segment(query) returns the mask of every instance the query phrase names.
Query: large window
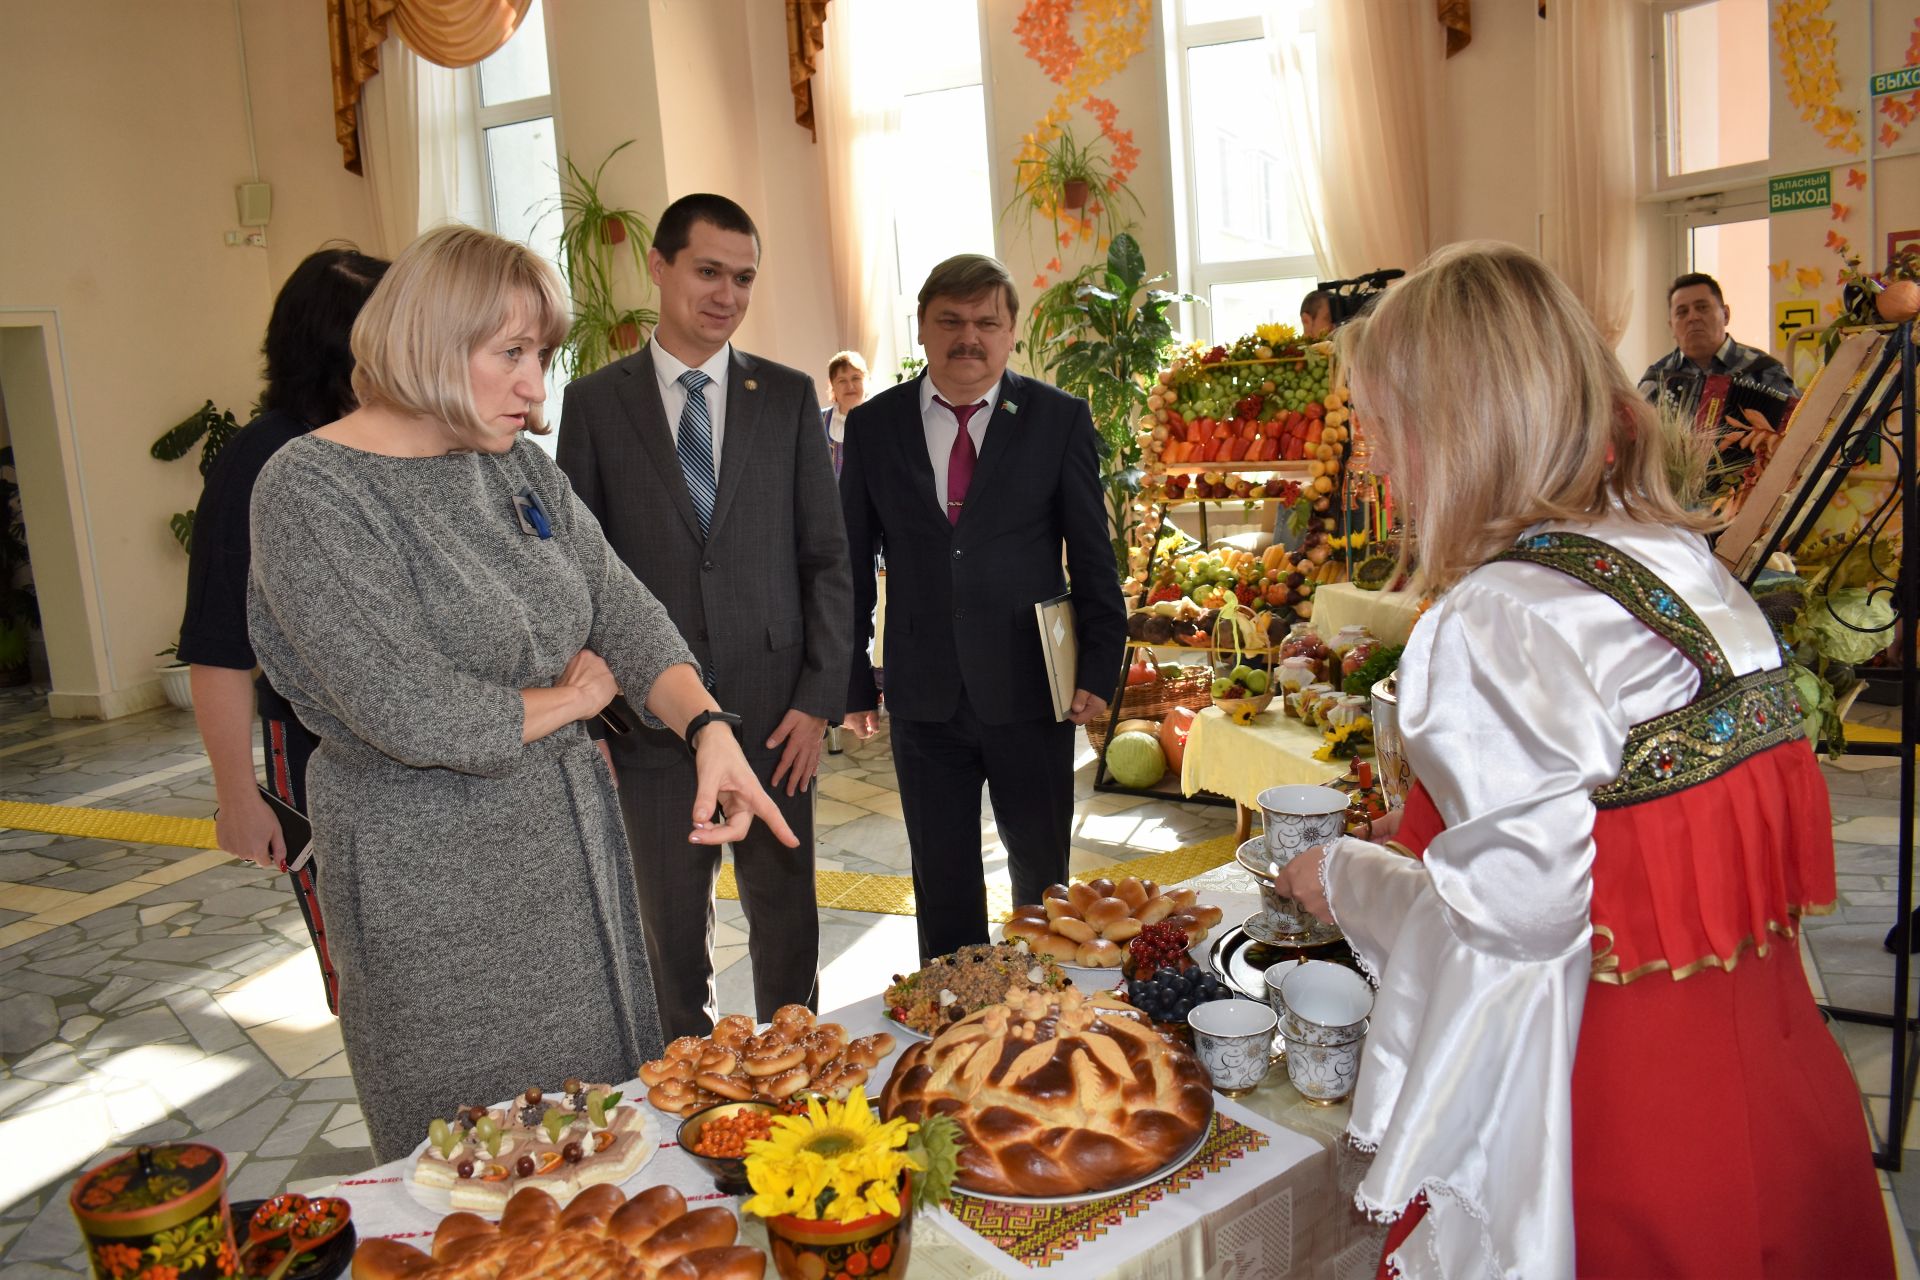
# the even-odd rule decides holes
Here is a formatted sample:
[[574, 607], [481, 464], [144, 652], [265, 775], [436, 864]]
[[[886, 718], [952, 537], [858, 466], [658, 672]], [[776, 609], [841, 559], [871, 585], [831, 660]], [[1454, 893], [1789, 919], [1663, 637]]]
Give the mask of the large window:
[[[1316, 48], [1311, 5], [1300, 0], [1176, 0], [1170, 44], [1181, 109], [1175, 122], [1176, 145], [1183, 150], [1182, 280], [1210, 305], [1196, 309], [1191, 330], [1207, 340], [1228, 341], [1272, 320], [1297, 326], [1299, 305], [1316, 280], [1311, 243], [1292, 191], [1292, 161], [1278, 131], [1299, 128], [1318, 133]], [[1286, 104], [1275, 60], [1290, 46], [1305, 79], [1306, 118]]]
[[549, 213], [559, 194], [558, 157], [543, 0], [533, 0], [519, 29], [505, 45], [478, 65], [478, 115], [492, 229], [499, 235], [528, 244], [550, 260], [558, 262], [559, 219]]
[[[1699, 270], [1719, 281], [1731, 312], [1730, 332], [1747, 344], [1781, 353], [1785, 336], [1773, 331], [1769, 292], [1770, 227], [1764, 195], [1768, 156], [1769, 80], [1755, 71], [1770, 66], [1767, 0], [1657, 0], [1650, 14], [1655, 65], [1656, 104], [1652, 175], [1656, 189], [1675, 197], [1665, 208], [1673, 234], [1668, 265], [1672, 276]], [[1663, 292], [1658, 330], [1663, 335], [1667, 327]]]
[[[981, 58], [980, 7], [975, 0], [916, 0], [912, 23], [901, 26], [902, 56], [912, 68], [902, 102], [894, 188], [894, 266], [897, 274], [896, 349], [907, 353], [919, 339], [915, 314], [919, 289], [935, 264], [963, 251], [994, 254], [994, 215]], [[875, 370], [884, 380], [893, 370]]]

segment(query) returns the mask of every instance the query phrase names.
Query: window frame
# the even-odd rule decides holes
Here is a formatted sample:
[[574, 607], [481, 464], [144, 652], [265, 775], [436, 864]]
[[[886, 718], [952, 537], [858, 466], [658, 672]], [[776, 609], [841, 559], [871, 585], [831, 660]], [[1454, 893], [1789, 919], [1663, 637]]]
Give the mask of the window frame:
[[558, 94], [554, 91], [553, 18], [551, 6], [543, 2], [540, 7], [543, 29], [546, 37], [548, 93], [490, 105], [485, 104], [478, 62], [467, 69], [476, 108], [474, 134], [485, 193], [486, 230], [498, 233], [495, 180], [487, 134], [490, 129], [548, 118], [552, 124], [555, 148], [554, 165], [557, 173], [566, 152], [558, 104]]
[[[1184, 290], [1210, 302], [1214, 286], [1252, 284], [1303, 278], [1320, 279], [1319, 265], [1310, 249], [1302, 254], [1213, 263], [1205, 262], [1201, 251], [1200, 198], [1189, 53], [1196, 48], [1264, 39], [1263, 21], [1257, 16], [1189, 23], [1181, 0], [1165, 0], [1167, 81], [1173, 89], [1170, 115], [1170, 156], [1179, 169], [1175, 183], [1176, 272]], [[1218, 344], [1243, 335], [1215, 333], [1211, 305], [1182, 304], [1182, 329], [1199, 341]], [[1303, 14], [1302, 30], [1313, 31], [1312, 9]], [[1263, 226], [1268, 217], [1264, 209], [1254, 211], [1253, 223]], [[1265, 173], [1258, 198], [1265, 202]], [[1291, 323], [1295, 317], [1276, 317], [1281, 323]]]
[[1763, 186], [1770, 171], [1770, 157], [1738, 164], [1682, 173], [1671, 172], [1670, 107], [1675, 97], [1674, 69], [1668, 58], [1667, 28], [1672, 14], [1701, 7], [1716, 0], [1654, 0], [1648, 10], [1649, 36], [1652, 70], [1650, 82], [1652, 138], [1650, 181], [1651, 194], [1676, 200], [1734, 191], [1759, 181]]

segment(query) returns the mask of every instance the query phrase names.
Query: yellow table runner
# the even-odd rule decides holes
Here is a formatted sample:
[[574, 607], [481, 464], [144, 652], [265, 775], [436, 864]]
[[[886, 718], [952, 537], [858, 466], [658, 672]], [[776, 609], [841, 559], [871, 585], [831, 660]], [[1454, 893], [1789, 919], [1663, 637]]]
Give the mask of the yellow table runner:
[[1404, 645], [1418, 617], [1418, 597], [1408, 592], [1367, 591], [1348, 582], [1319, 587], [1312, 596], [1314, 631], [1330, 641], [1343, 626], [1363, 624], [1386, 645]]
[[1249, 809], [1257, 809], [1259, 793], [1271, 786], [1286, 784], [1326, 784], [1347, 773], [1348, 761], [1322, 762], [1312, 756], [1323, 743], [1322, 733], [1284, 715], [1277, 702], [1246, 726], [1234, 724], [1216, 707], [1197, 713], [1188, 739], [1181, 775], [1182, 789], [1188, 796], [1202, 790], [1229, 797]]

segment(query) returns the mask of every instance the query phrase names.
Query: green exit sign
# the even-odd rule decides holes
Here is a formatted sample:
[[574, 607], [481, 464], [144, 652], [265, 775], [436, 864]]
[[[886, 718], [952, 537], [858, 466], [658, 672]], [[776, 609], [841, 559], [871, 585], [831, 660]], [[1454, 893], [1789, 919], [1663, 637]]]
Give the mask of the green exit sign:
[[1870, 81], [1870, 94], [1875, 97], [1920, 90], [1920, 66], [1912, 66], [1873, 75]]
[[1769, 214], [1816, 208], [1824, 208], [1832, 203], [1831, 170], [1822, 170], [1770, 178], [1769, 183]]

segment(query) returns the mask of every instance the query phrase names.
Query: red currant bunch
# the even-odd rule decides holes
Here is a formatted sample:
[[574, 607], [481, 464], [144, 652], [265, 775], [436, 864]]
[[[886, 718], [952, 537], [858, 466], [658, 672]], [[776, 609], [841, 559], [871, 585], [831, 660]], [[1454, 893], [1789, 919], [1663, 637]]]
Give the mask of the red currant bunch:
[[1179, 960], [1188, 951], [1188, 941], [1185, 930], [1176, 925], [1158, 923], [1144, 926], [1141, 931], [1128, 945], [1136, 972], [1152, 973], [1164, 966], [1177, 966]]

